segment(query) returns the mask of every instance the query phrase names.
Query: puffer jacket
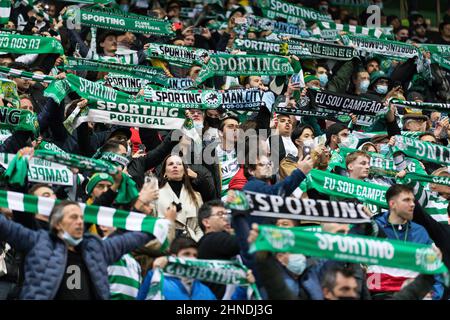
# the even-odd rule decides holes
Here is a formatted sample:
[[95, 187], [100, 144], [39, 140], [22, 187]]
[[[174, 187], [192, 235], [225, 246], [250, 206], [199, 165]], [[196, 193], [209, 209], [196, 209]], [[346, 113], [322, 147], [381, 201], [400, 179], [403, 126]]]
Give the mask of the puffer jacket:
[[[6, 241], [17, 250], [22, 251], [26, 254], [24, 267], [25, 279], [19, 298], [30, 300], [49, 300], [55, 297], [62, 281], [67, 261], [68, 249], [65, 243], [55, 235], [43, 230], [35, 231], [28, 229], [17, 223], [8, 220], [0, 214], [0, 240]], [[83, 260], [88, 270], [98, 299], [109, 299], [110, 296], [107, 267], [121, 258], [121, 256], [143, 245], [152, 239], [153, 235], [137, 232], [129, 232], [122, 235], [103, 240], [93, 235], [85, 234], [80, 246]]]

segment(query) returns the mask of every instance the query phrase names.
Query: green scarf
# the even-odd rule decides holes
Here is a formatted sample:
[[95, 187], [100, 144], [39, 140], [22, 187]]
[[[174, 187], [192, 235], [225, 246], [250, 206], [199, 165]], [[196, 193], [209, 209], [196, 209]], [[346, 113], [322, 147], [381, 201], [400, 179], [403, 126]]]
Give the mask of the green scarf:
[[90, 71], [105, 72], [129, 76], [134, 78], [138, 78], [147, 80], [150, 82], [162, 85], [167, 85], [167, 76], [162, 68], [139, 65], [120, 63], [90, 59], [76, 58], [68, 57], [67, 61], [67, 65], [60, 67], [65, 70], [84, 71]]
[[446, 45], [432, 44], [419, 44], [420, 47], [426, 50], [431, 53], [431, 59], [433, 63], [437, 63], [438, 64], [442, 67], [448, 70], [450, 69], [450, 58], [449, 60], [450, 52], [450, 46]]
[[385, 197], [386, 192], [388, 188], [384, 186], [374, 184], [365, 182], [362, 180], [358, 180], [319, 170], [313, 169], [299, 187], [304, 191], [312, 189], [324, 194], [337, 197], [339, 199], [358, 199], [359, 201], [371, 204], [384, 208], [388, 208], [388, 207]]
[[86, 170], [111, 174], [117, 173], [117, 168], [111, 164], [102, 160], [98, 160], [78, 155], [65, 152], [66, 153], [61, 153], [43, 149], [41, 150], [35, 150], [34, 157], [44, 159], [71, 167], [78, 168], [82, 170]]
[[256, 31], [271, 31], [277, 33], [285, 34], [290, 35], [297, 35], [299, 36], [304, 35], [306, 30], [294, 24], [273, 20], [266, 18], [260, 17], [253, 15], [246, 15], [248, 25], [252, 28], [256, 29]]
[[418, 57], [420, 54], [419, 50], [415, 47], [411, 45], [402, 42], [378, 39], [365, 36], [366, 37], [360, 36], [346, 35], [350, 40], [352, 45], [356, 46], [356, 50], [363, 56], [376, 54], [385, 57], [391, 58], [394, 60], [406, 61], [407, 60], [414, 57]]
[[7, 169], [4, 173], [4, 177], [10, 185], [15, 185], [24, 186], [27, 175], [28, 169], [28, 159], [24, 156], [18, 153], [9, 164]]
[[[122, 168], [126, 168], [130, 161], [127, 157], [111, 152], [103, 152], [105, 153], [101, 153], [98, 159], [105, 161], [106, 161], [116, 166], [121, 166]], [[93, 158], [97, 158], [94, 154]]]
[[402, 182], [406, 184], [411, 182], [414, 181], [424, 182], [443, 185], [450, 186], [450, 177], [446, 176], [437, 176], [420, 173], [408, 172], [404, 178], [403, 177]]
[[39, 125], [36, 114], [31, 112], [27, 110], [19, 109], [4, 107], [0, 107], [0, 129], [7, 129], [13, 131], [29, 131], [33, 133], [34, 137], [39, 136]]
[[[326, 42], [322, 41], [318, 41], [294, 37], [289, 40], [288, 46], [290, 54], [298, 55], [304, 58], [315, 59], [326, 59], [346, 61], [350, 60], [357, 56], [357, 51], [353, 47], [340, 45]], [[308, 55], [302, 55], [302, 51], [306, 48], [311, 53]]]
[[11, 103], [14, 108], [19, 108], [20, 106], [20, 99], [17, 92], [17, 87], [15, 82], [9, 79], [1, 78], [0, 79], [0, 98], [6, 100], [6, 101]]
[[115, 200], [116, 204], [128, 204], [135, 200], [139, 195], [139, 192], [137, 188], [136, 184], [132, 178], [126, 174], [122, 172], [122, 181], [120, 187], [119, 187], [117, 196]]
[[279, 0], [261, 0], [257, 3], [260, 6], [265, 17], [272, 19], [277, 18], [282, 18], [286, 19], [290, 23], [297, 23], [302, 20], [309, 21], [332, 21], [331, 16], [323, 14], [315, 10], [302, 6], [300, 6]]
[[0, 51], [5, 52], [17, 54], [36, 54], [51, 53], [63, 55], [64, 53], [64, 49], [59, 41], [52, 37], [34, 36], [30, 36], [18, 34], [6, 34], [2, 33], [0, 36]]
[[447, 273], [448, 271], [431, 246], [395, 240], [390, 240], [372, 237], [348, 235], [341, 235], [322, 232], [314, 232], [302, 231], [292, 228], [284, 228], [269, 226], [259, 226], [259, 233], [257, 238], [250, 248], [250, 252], [262, 251], [283, 252], [300, 253], [309, 256], [318, 257], [335, 260], [405, 269], [415, 271], [426, 274], [434, 274]]
[[[24, 170], [27, 174], [28, 182], [33, 182], [58, 185], [73, 186], [74, 181], [72, 172], [68, 167], [39, 158], [33, 157], [28, 161], [23, 157], [19, 159], [17, 155], [5, 153], [0, 153], [0, 164], [4, 167], [10, 169], [11, 177], [8, 176], [8, 181], [13, 181], [12, 184], [24, 184], [26, 178], [22, 175]], [[27, 167], [25, 167], [25, 162], [27, 162]]]
[[268, 75], [272, 76], [281, 75], [290, 75], [294, 73], [288, 59], [284, 57], [272, 55], [243, 55], [221, 54], [212, 54], [208, 64], [204, 65], [200, 71], [196, 83], [202, 83], [207, 79], [214, 76], [240, 76], [263, 75]]
[[111, 30], [125, 31], [154, 35], [172, 36], [174, 34], [171, 23], [165, 20], [150, 18], [146, 16], [129, 13], [126, 13], [120, 10], [111, 8], [101, 7], [97, 5], [88, 7], [84, 7], [80, 9], [76, 7], [70, 7], [65, 14], [64, 19], [74, 15], [76, 10], [80, 10], [80, 23], [87, 26]]
[[446, 103], [438, 103], [424, 102], [406, 101], [393, 98], [395, 99], [390, 99], [389, 103], [393, 104], [397, 107], [408, 108], [413, 108], [423, 110], [433, 111], [446, 112], [450, 112], [450, 104]]
[[450, 148], [428, 142], [425, 142], [420, 140], [397, 135], [395, 138], [395, 145], [393, 148], [393, 153], [400, 152], [404, 154], [409, 157], [428, 162], [439, 163], [437, 164], [448, 165], [450, 162]]
[[2, 73], [8, 76], [36, 81], [49, 83], [55, 80], [56, 78], [52, 76], [38, 74], [31, 72], [10, 68], [4, 66], [0, 66], [0, 73]]
[[43, 141], [42, 140], [36, 148], [35, 146], [35, 150], [47, 150], [52, 151], [58, 153], [67, 153], [67, 152], [63, 150], [52, 142]]
[[189, 67], [193, 65], [202, 65], [206, 64], [210, 56], [209, 52], [203, 49], [191, 48], [183, 46], [171, 45], [155, 43], [151, 43], [149, 48], [146, 50], [146, 54], [150, 60], [154, 58], [161, 59], [167, 61], [174, 65], [185, 67]]

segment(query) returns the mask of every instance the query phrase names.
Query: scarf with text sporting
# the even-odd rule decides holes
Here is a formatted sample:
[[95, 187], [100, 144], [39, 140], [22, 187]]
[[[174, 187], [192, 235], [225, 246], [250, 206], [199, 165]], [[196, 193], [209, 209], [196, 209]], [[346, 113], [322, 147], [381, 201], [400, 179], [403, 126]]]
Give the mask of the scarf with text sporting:
[[[236, 208], [240, 210], [247, 200], [250, 211], [250, 215], [254, 216], [265, 217], [280, 219], [286, 219], [303, 220], [321, 222], [346, 223], [350, 223], [354, 224], [371, 222], [369, 218], [364, 211], [362, 204], [355, 205], [354, 203], [340, 202], [323, 200], [307, 199], [299, 199], [291, 197], [284, 198], [279, 196], [253, 192], [245, 191], [245, 195], [242, 191], [233, 191], [240, 197], [239, 202], [244, 202], [244, 204], [240, 203]], [[228, 203], [228, 208], [233, 209], [233, 203]]]
[[247, 300], [261, 300], [261, 297], [255, 284], [248, 283], [246, 276], [248, 269], [240, 263], [234, 261], [218, 260], [206, 260], [183, 258], [170, 257], [168, 257], [168, 263], [164, 270], [158, 269], [153, 270], [150, 288], [145, 300], [164, 300], [163, 285], [165, 274], [182, 278], [195, 279], [201, 281], [233, 286], [248, 286], [247, 295]]
[[51, 76], [34, 73], [7, 67], [3, 66], [0, 66], [0, 74], [2, 74], [16, 78], [26, 79], [35, 81], [42, 82], [50, 83], [56, 79], [55, 77]]
[[[377, 176], [382, 176], [395, 177], [399, 171], [395, 164], [393, 159], [385, 155], [377, 153], [371, 152], [366, 152], [370, 157], [370, 174]], [[336, 166], [346, 169], [345, 159], [347, 155], [353, 152], [360, 151], [352, 148], [341, 147], [339, 150], [339, 154], [334, 152], [328, 168], [329, 171], [333, 170]], [[417, 160], [412, 158], [407, 158], [408, 161], [407, 170], [414, 173], [421, 174], [426, 173]]]
[[74, 181], [72, 171], [66, 166], [35, 157], [28, 160], [28, 165], [21, 165], [17, 166], [16, 165], [17, 159], [14, 159], [17, 155], [5, 153], [0, 153], [0, 165], [7, 168], [11, 165], [16, 166], [16, 171], [22, 171], [17, 173], [19, 178], [13, 180], [14, 183], [20, 180], [25, 181], [24, 169], [27, 173], [28, 181], [32, 182], [68, 186], [73, 186]]
[[356, 50], [363, 56], [367, 56], [376, 54], [384, 57], [388, 57], [394, 60], [406, 61], [411, 58], [418, 57], [420, 54], [419, 50], [415, 47], [409, 44], [401, 42], [395, 41], [385, 40], [368, 37], [348, 35], [346, 35], [350, 41], [352, 45], [356, 46]]
[[65, 14], [65, 18], [79, 15], [79, 22], [83, 25], [110, 30], [127, 31], [137, 33], [152, 35], [170, 36], [174, 35], [170, 21], [152, 18], [146, 16], [129, 13], [126, 13], [118, 9], [102, 7], [96, 5], [88, 7], [81, 8], [75, 7], [70, 7]]
[[24, 109], [19, 109], [4, 107], [0, 107], [0, 129], [7, 129], [11, 131], [28, 131], [32, 132], [35, 137], [39, 135], [39, 125], [36, 114]]
[[333, 44], [303, 39], [292, 41], [292, 40], [287, 43], [287, 48], [283, 47], [284, 42], [274, 42], [261, 40], [245, 39], [236, 39], [234, 42], [234, 48], [248, 52], [256, 53], [260, 53], [262, 52], [270, 54], [284, 54], [283, 50], [287, 49], [288, 53], [291, 54], [296, 55], [302, 58], [319, 59], [350, 60], [357, 55], [354, 48]]
[[189, 67], [193, 65], [202, 65], [206, 64], [210, 56], [209, 51], [203, 49], [191, 48], [183, 46], [171, 45], [155, 43], [150, 43], [150, 47], [146, 50], [146, 54], [149, 59], [155, 58], [164, 60], [170, 62], [171, 64], [183, 67]]
[[314, 35], [319, 35], [325, 39], [335, 39], [339, 37], [339, 32], [346, 32], [355, 35], [368, 36], [381, 39], [385, 39], [388, 35], [385, 34], [383, 28], [371, 28], [359, 26], [350, 25], [346, 24], [339, 24], [332, 22], [327, 22], [317, 21], [317, 28], [312, 30]]
[[397, 107], [407, 108], [411, 108], [430, 111], [449, 112], [450, 112], [450, 104], [446, 103], [438, 103], [424, 102], [406, 101], [394, 98], [389, 100], [389, 102]]
[[446, 165], [450, 164], [450, 148], [428, 142], [425, 142], [420, 140], [397, 135], [395, 138], [395, 145], [392, 149], [392, 153], [400, 152], [410, 157], [423, 161]]
[[405, 177], [401, 180], [401, 182], [407, 184], [407, 183], [411, 183], [413, 181], [423, 182], [442, 185], [450, 186], [450, 177], [448, 176], [438, 176], [423, 174], [416, 173], [412, 172], [408, 172]]
[[249, 26], [254, 28], [259, 31], [269, 31], [286, 34], [293, 35], [302, 35], [308, 32], [306, 30], [294, 24], [282, 22], [252, 15], [246, 15], [247, 21]]
[[65, 127], [71, 130], [76, 129], [81, 123], [89, 121], [100, 123], [108, 123], [136, 127], [134, 126], [161, 129], [179, 129], [183, 125], [185, 117], [184, 112], [180, 112], [178, 108], [161, 107], [143, 103], [126, 93], [118, 91], [100, 84], [76, 76], [69, 73], [66, 79], [55, 81], [45, 90], [44, 96], [53, 98], [59, 104], [67, 94], [74, 91], [83, 98], [95, 101], [81, 111], [77, 110], [79, 114], [71, 114], [64, 123]]
[[30, 36], [18, 34], [0, 34], [0, 52], [4, 52], [16, 54], [39, 54], [50, 53], [64, 55], [64, 49], [59, 41], [52, 37], [34, 36]]
[[279, 0], [261, 0], [257, 2], [259, 6], [260, 6], [265, 17], [272, 19], [277, 18], [286, 18], [288, 23], [297, 23], [302, 20], [309, 21], [332, 21], [331, 17], [309, 8], [289, 3]]
[[17, 91], [17, 87], [16, 83], [12, 80], [4, 78], [0, 78], [0, 98], [10, 103], [12, 107], [17, 108], [21, 107], [20, 106], [20, 99]]
[[117, 168], [113, 165], [105, 161], [96, 159], [89, 158], [75, 154], [66, 153], [61, 153], [43, 149], [35, 150], [34, 157], [47, 160], [56, 163], [70, 167], [77, 168], [83, 170], [113, 174], [117, 173]]
[[307, 175], [307, 179], [299, 187], [304, 191], [313, 189], [321, 193], [332, 196], [337, 197], [337, 199], [356, 199], [362, 202], [372, 204], [384, 208], [388, 208], [387, 202], [385, 196], [388, 187], [365, 182], [362, 180], [358, 180], [327, 172], [314, 169]]
[[442, 67], [448, 70], [450, 70], [450, 47], [449, 45], [429, 44], [419, 44], [420, 47], [430, 52], [431, 53], [431, 57], [432, 63], [436, 63], [438, 64]]
[[[153, 234], [161, 243], [167, 246], [167, 235], [170, 222], [168, 220], [156, 218], [136, 212], [122, 210], [101, 206], [87, 205], [84, 203], [78, 203], [83, 212], [83, 220], [87, 222], [104, 226], [115, 227], [131, 231], [140, 231]], [[0, 207], [7, 208], [18, 211], [49, 216], [54, 206], [62, 201], [45, 197], [41, 197], [15, 192], [0, 190]]]
[[294, 73], [291, 65], [288, 59], [284, 57], [273, 55], [243, 55], [221, 54], [212, 54], [207, 64], [202, 67], [196, 80], [197, 83], [202, 83], [207, 79], [214, 76], [240, 76], [263, 75], [268, 75], [272, 76], [281, 75], [290, 75]]
[[308, 256], [373, 265], [378, 265], [416, 271], [425, 274], [436, 274], [447, 273], [448, 271], [431, 246], [396, 240], [390, 240], [365, 236], [343, 235], [334, 234], [323, 232], [314, 232], [302, 231], [292, 228], [283, 228], [271, 226], [259, 226], [259, 233], [255, 242], [251, 245], [250, 252], [263, 251], [281, 252], [300, 253]]
[[206, 260], [171, 257], [168, 258], [169, 261], [167, 265], [164, 269], [164, 273], [179, 277], [183, 277], [213, 283], [228, 285], [235, 285], [248, 286], [250, 290], [248, 297], [249, 298], [254, 295], [255, 300], [262, 300], [256, 285], [252, 284], [247, 281], [247, 267], [237, 261], [217, 260]]
[[144, 100], [152, 104], [160, 106], [184, 109], [190, 108], [201, 109], [212, 109], [221, 108], [229, 110], [235, 110], [258, 111], [261, 107], [265, 106], [263, 99], [265, 92], [257, 89], [242, 89], [221, 91], [213, 90], [157, 90], [147, 87], [144, 91]]
[[163, 69], [161, 68], [139, 65], [120, 63], [90, 59], [77, 58], [67, 57], [67, 65], [61, 67], [65, 70], [107, 72], [116, 75], [118, 74], [136, 78], [144, 79], [157, 84], [166, 85], [167, 83], [166, 79], [167, 77]]
[[324, 90], [316, 90], [312, 89], [308, 91], [308, 96], [310, 100], [310, 106], [317, 108], [324, 108], [359, 115], [382, 116], [389, 110], [382, 102], [364, 99], [354, 96], [343, 94], [339, 94]]

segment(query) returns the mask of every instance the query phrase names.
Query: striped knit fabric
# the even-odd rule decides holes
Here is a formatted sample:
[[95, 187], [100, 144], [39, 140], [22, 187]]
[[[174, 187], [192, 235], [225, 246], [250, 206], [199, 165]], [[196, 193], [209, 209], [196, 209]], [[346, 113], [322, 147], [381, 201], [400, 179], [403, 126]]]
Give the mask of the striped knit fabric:
[[139, 264], [130, 254], [126, 254], [118, 261], [112, 265], [108, 267], [108, 274], [110, 286], [111, 300], [135, 300], [137, 296], [142, 280], [141, 273], [141, 268]]
[[6, 24], [8, 23], [11, 11], [11, 4], [12, 4], [11, 0], [0, 0], [0, 24]]
[[422, 184], [416, 183], [414, 186], [414, 193], [416, 198], [425, 211], [425, 212], [429, 214], [437, 221], [444, 224], [448, 224], [448, 219], [447, 208], [449, 204], [449, 201], [442, 197], [426, 189]]
[[331, 22], [322, 22], [318, 21], [318, 28], [313, 30], [313, 34], [320, 35], [320, 30], [335, 30], [339, 32], [343, 31], [358, 35], [362, 35], [369, 36], [382, 39], [386, 38], [386, 36], [381, 28], [371, 28], [359, 26], [350, 25], [346, 24], [338, 24]]

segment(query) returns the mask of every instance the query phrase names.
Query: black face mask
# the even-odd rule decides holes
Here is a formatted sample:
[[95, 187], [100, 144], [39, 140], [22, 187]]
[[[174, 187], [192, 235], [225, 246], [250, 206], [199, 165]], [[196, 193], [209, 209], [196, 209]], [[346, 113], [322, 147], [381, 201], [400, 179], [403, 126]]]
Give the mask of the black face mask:
[[206, 115], [204, 119], [209, 126], [213, 128], [219, 128], [220, 123], [220, 119], [218, 118], [213, 118], [207, 115]]
[[410, 37], [400, 37], [400, 42], [406, 42], [409, 38]]

